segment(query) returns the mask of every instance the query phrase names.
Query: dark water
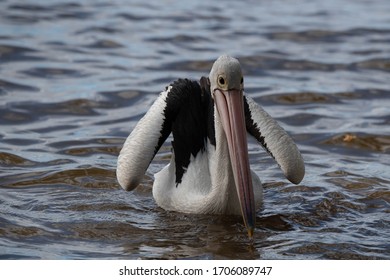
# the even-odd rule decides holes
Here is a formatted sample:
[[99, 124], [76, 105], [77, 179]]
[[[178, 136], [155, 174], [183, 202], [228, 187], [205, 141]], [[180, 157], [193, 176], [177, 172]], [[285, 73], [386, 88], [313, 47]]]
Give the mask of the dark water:
[[[390, 259], [390, 2], [369, 0], [291, 1], [106, 1], [20, 1], [2, 0], [0, 7], [0, 259], [156, 258], [237, 259]], [[298, 187], [285, 180], [277, 166], [253, 140], [249, 144], [251, 166], [264, 182], [264, 208], [259, 211], [254, 245], [249, 245], [240, 217], [200, 216], [166, 212], [156, 206], [151, 194], [153, 174], [169, 162], [170, 146], [166, 144], [151, 165], [141, 185], [133, 192], [124, 192], [115, 179], [116, 158], [125, 138], [165, 86], [180, 76], [195, 79], [208, 74], [213, 61], [223, 52], [239, 57], [244, 70], [246, 92], [267, 110], [295, 139], [306, 161], [306, 176]]]

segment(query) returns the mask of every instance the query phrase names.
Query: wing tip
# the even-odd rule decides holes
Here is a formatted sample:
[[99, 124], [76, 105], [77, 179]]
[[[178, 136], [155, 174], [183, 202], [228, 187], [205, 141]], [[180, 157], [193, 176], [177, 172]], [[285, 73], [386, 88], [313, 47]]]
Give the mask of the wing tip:
[[300, 154], [299, 153], [299, 158], [292, 162], [294, 163], [289, 166], [285, 171], [284, 169], [284, 173], [287, 179], [291, 182], [295, 184], [299, 184], [303, 179], [305, 174], [305, 167], [304, 162]]
[[298, 184], [303, 180], [305, 173], [304, 169], [302, 170], [297, 171], [299, 172], [295, 171], [294, 173], [287, 176], [286, 177], [289, 181], [297, 185]]
[[118, 161], [117, 165], [116, 174], [117, 180], [120, 186], [126, 191], [130, 191], [136, 188], [139, 184], [140, 183], [140, 179], [132, 173], [132, 169], [130, 168], [126, 162], [124, 163], [121, 156], [120, 155]]
[[139, 184], [139, 181], [135, 179], [128, 178], [127, 176], [122, 176], [124, 175], [117, 171], [117, 180], [120, 186], [126, 191], [131, 191], [136, 188]]

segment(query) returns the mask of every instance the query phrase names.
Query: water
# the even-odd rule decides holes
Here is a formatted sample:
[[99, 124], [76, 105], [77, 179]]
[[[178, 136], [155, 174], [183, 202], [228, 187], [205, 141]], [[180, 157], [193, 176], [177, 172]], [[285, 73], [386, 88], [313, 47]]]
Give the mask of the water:
[[[286, 1], [131, 1], [19, 1], [2, 0], [0, 7], [0, 258], [5, 259], [101, 259], [164, 259], [168, 258], [223, 259], [390, 259], [390, 254], [390, 94], [390, 1], [360, 1], [295, 1], [293, 5]], [[252, 139], [249, 144], [251, 166], [264, 182], [264, 207], [259, 211], [254, 244], [249, 243], [240, 217], [201, 216], [167, 212], [157, 207], [151, 195], [153, 174], [169, 162], [170, 148], [168, 141], [152, 163], [141, 185], [134, 192], [124, 192], [115, 179], [116, 158], [125, 138], [165, 86], [179, 77], [197, 79], [208, 74], [213, 61], [224, 52], [239, 58], [244, 69], [246, 92], [267, 110], [295, 139], [305, 159], [307, 175], [298, 187], [286, 181], [277, 166]]]

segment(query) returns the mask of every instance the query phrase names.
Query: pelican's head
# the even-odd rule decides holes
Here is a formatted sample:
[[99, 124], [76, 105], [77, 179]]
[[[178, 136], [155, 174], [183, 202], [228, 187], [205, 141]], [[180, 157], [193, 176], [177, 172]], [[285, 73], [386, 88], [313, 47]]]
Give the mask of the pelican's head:
[[222, 55], [215, 61], [209, 75], [210, 83], [210, 89], [213, 94], [217, 89], [222, 90], [232, 90], [243, 91], [243, 77], [242, 73], [241, 66], [238, 60], [234, 58], [227, 55]]
[[236, 58], [224, 55], [217, 59], [213, 65], [209, 76], [210, 84], [210, 89], [227, 139], [230, 159], [237, 192], [241, 208], [241, 212], [250, 237], [252, 237], [255, 225], [255, 219], [256, 215], [253, 191], [251, 173], [249, 165], [244, 108], [243, 83], [243, 77], [240, 64]]

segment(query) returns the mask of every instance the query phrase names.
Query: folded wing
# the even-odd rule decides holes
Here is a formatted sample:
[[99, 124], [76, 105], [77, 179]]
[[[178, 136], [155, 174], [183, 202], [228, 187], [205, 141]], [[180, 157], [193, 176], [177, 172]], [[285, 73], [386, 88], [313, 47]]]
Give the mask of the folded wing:
[[137, 124], [135, 128], [127, 138], [119, 155], [118, 159], [116, 172], [118, 181], [122, 188], [126, 190], [131, 190], [138, 186], [142, 179], [151, 161], [161, 146], [169, 135], [172, 130], [163, 128], [167, 125], [167, 121], [164, 116], [164, 112], [166, 105], [166, 99], [169, 89], [163, 91], [145, 115]]
[[292, 183], [297, 184], [301, 182], [305, 173], [305, 166], [301, 155], [296, 145], [292, 139], [282, 127], [250, 97], [246, 96], [244, 104], [245, 108], [246, 122], [247, 131], [257, 139], [257, 140], [276, 161], [279, 165], [287, 179]]

